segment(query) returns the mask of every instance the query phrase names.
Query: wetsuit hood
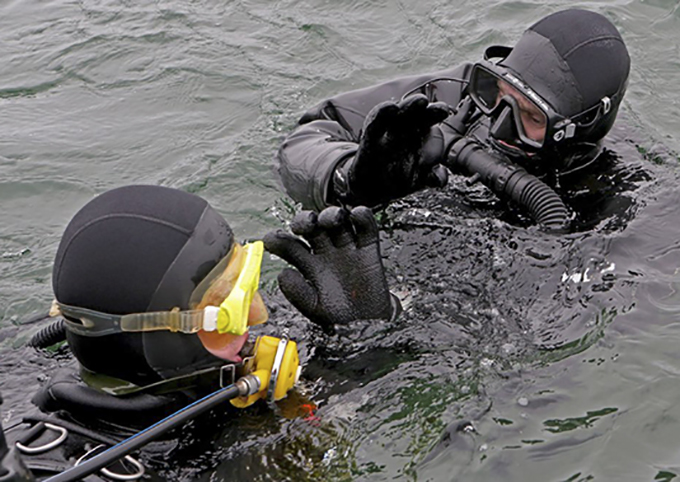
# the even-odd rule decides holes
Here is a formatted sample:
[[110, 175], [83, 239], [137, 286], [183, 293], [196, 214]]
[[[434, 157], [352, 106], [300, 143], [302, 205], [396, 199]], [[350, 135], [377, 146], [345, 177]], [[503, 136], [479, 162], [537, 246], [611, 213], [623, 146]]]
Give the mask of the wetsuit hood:
[[626, 87], [630, 66], [630, 59], [624, 42], [616, 28], [610, 21], [600, 14], [584, 10], [574, 9], [555, 13], [544, 18], [527, 29], [517, 44], [500, 64], [512, 70], [558, 112], [565, 116], [572, 116], [597, 104], [605, 97], [622, 97]]
[[[92, 200], [75, 215], [67, 227], [58, 248], [53, 273], [53, 288], [56, 299], [61, 303], [113, 314], [121, 314], [188, 308], [190, 295], [196, 286], [232, 247], [233, 233], [223, 217], [202, 198], [179, 190], [156, 186], [129, 186], [106, 192]], [[87, 337], [67, 331], [69, 346], [81, 365], [91, 371], [142, 384], [192, 372], [198, 369], [224, 362], [209, 354], [195, 335], [166, 332], [124, 333], [93, 337]]]
[[[514, 48], [505, 50], [505, 57], [496, 63], [500, 68], [505, 69], [530, 88], [558, 114], [566, 119], [562, 124], [574, 121], [565, 136], [559, 123], [553, 126], [555, 130], [546, 132], [546, 141], [542, 149], [532, 154], [539, 157], [532, 160], [530, 155], [525, 159], [529, 164], [538, 162], [552, 164], [556, 170], [572, 169], [575, 164], [587, 163], [598, 153], [597, 144], [611, 129], [626, 89], [630, 66], [630, 58], [622, 38], [614, 25], [602, 14], [578, 9], [570, 9], [552, 14], [539, 21], [526, 30]], [[496, 52], [503, 50], [495, 46]], [[496, 119], [491, 119], [492, 126]]]

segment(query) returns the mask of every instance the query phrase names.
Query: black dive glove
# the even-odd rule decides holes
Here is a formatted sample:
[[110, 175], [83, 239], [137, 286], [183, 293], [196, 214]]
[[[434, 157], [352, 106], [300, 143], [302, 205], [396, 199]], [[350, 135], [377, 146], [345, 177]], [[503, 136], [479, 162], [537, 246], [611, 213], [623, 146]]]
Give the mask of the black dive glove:
[[279, 286], [284, 295], [304, 316], [328, 330], [337, 324], [344, 324], [361, 319], [391, 319], [400, 311], [399, 302], [389, 292], [380, 255], [377, 225], [370, 209], [363, 207], [354, 208], [351, 212], [339, 207], [328, 207], [318, 215], [310, 211], [304, 211], [295, 216], [291, 226], [292, 230], [299, 238], [281, 230], [269, 233], [263, 239], [267, 250], [285, 260], [297, 269], [286, 268], [278, 276]]
[[445, 103], [430, 103], [424, 95], [418, 93], [399, 102], [383, 102], [372, 109], [365, 120], [357, 153], [339, 166], [334, 173], [333, 190], [337, 201], [351, 206], [364, 205], [373, 207], [407, 195], [426, 187], [442, 187], [448, 181], [448, 171], [441, 165], [445, 160], [444, 145], [440, 129], [433, 127], [449, 116], [449, 109]]

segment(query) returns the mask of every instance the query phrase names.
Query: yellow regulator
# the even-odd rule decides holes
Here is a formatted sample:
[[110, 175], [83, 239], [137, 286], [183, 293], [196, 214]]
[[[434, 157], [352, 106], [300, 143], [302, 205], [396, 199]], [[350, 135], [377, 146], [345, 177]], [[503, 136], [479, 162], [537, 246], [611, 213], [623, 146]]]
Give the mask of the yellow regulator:
[[249, 406], [261, 399], [265, 399], [270, 403], [283, 399], [298, 381], [301, 370], [299, 363], [299, 357], [296, 343], [289, 340], [285, 337], [281, 339], [269, 336], [261, 336], [257, 338], [252, 359], [247, 363], [246, 374], [254, 376], [259, 383], [259, 387], [254, 387], [248, 392], [253, 394], [235, 398], [229, 401], [236, 407], [244, 408]]

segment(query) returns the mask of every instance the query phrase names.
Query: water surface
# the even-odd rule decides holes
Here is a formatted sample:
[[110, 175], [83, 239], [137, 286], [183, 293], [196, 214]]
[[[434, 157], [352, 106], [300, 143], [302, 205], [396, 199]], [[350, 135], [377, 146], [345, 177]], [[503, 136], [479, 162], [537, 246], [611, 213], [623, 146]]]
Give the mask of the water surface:
[[270, 169], [277, 145], [305, 109], [330, 95], [402, 75], [436, 70], [479, 57], [490, 43], [513, 43], [527, 26], [548, 13], [575, 5], [606, 14], [619, 28], [633, 57], [630, 84], [619, 118], [607, 146], [616, 159], [614, 173], [599, 182], [623, 189], [601, 190], [616, 203], [571, 234], [556, 236], [510, 222], [478, 192], [455, 178], [444, 192], [429, 193], [396, 204], [382, 218], [383, 244], [391, 285], [410, 300], [409, 309], [396, 324], [354, 326], [339, 337], [326, 337], [288, 307], [271, 285], [282, 262], [267, 259], [264, 277], [275, 312], [272, 321], [300, 341], [306, 368], [303, 391], [319, 405], [318, 421], [287, 417], [261, 406], [241, 414], [215, 413], [190, 425], [178, 447], [158, 467], [169, 480], [417, 480], [511, 481], [670, 480], [678, 476], [680, 302], [678, 192], [680, 48], [680, 6], [669, 0], [550, 2], [481, 0], [452, 2], [287, 0], [283, 1], [7, 1], [0, 5], [0, 297], [0, 367], [3, 423], [12, 424], [28, 409], [27, 399], [57, 366], [70, 363], [65, 353], [41, 354], [22, 346], [40, 326], [19, 323], [50, 305], [51, 266], [61, 233], [71, 216], [94, 195], [132, 182], [172, 186], [202, 195], [228, 219], [240, 239], [259, 237], [291, 220], [294, 210]]

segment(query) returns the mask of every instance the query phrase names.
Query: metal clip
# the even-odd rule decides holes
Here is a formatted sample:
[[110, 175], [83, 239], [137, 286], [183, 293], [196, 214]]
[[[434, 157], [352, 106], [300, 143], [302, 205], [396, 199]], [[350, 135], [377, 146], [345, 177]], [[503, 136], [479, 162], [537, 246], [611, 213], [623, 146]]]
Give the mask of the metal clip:
[[[22, 452], [26, 454], [39, 454], [50, 450], [60, 445], [68, 436], [68, 432], [66, 428], [47, 422], [39, 422], [36, 426], [29, 430], [27, 434], [14, 444]], [[47, 429], [57, 432], [60, 435], [55, 439], [43, 445], [34, 447], [25, 445], [36, 439], [37, 437]]]
[[[229, 365], [225, 365], [220, 368], [220, 388], [223, 388], [227, 386], [231, 385], [235, 383], [235, 365], [231, 364]], [[229, 372], [226, 380], [229, 382], [225, 384], [225, 372]]]
[[255, 354], [251, 356], [243, 357], [242, 361], [240, 365], [241, 372], [241, 376], [247, 375], [248, 374], [254, 371]]
[[287, 336], [285, 336], [280, 339], [275, 356], [271, 371], [267, 394], [267, 401], [271, 406], [275, 401], [275, 391], [278, 377], [288, 342]]
[[611, 107], [611, 99], [608, 97], [606, 96], [601, 99], [604, 109], [604, 114], [606, 114], [610, 111]]

